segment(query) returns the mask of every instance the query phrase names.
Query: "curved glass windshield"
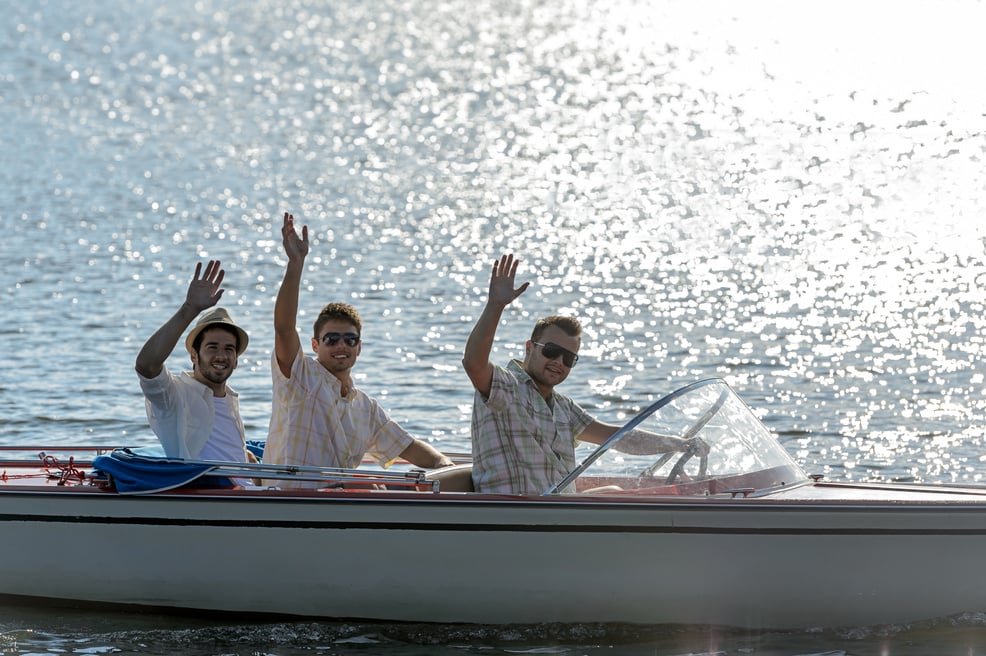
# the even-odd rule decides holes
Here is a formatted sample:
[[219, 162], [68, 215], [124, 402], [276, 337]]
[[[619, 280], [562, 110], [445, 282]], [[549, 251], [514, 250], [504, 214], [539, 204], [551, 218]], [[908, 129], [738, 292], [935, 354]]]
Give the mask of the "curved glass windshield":
[[[778, 488], [807, 482], [807, 476], [774, 437], [730, 387], [722, 379], [709, 379], [694, 384], [666, 396], [636, 416], [594, 452], [575, 471], [545, 494], [597, 494], [705, 496], [713, 495], [750, 496]], [[694, 450], [666, 452], [669, 438], [700, 439], [708, 448], [698, 445]]]

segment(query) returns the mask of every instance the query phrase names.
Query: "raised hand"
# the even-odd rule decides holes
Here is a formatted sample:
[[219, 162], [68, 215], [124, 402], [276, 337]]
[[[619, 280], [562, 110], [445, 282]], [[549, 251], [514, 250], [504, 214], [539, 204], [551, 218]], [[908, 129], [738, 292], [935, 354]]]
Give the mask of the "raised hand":
[[302, 226], [301, 236], [298, 235], [294, 226], [294, 216], [286, 212], [284, 214], [282, 230], [282, 242], [286, 256], [292, 261], [303, 260], [307, 255], [309, 251], [309, 241], [307, 225]]
[[221, 286], [225, 273], [219, 260], [211, 260], [205, 265], [204, 272], [202, 262], [197, 263], [193, 277], [188, 286], [185, 301], [170, 319], [158, 328], [148, 339], [139, 351], [135, 364], [136, 371], [146, 378], [156, 378], [164, 367], [164, 363], [175, 347], [182, 333], [202, 310], [216, 305], [222, 297], [224, 291]]
[[525, 281], [520, 287], [514, 288], [515, 278], [520, 260], [515, 260], [512, 254], [501, 255], [500, 261], [494, 261], [489, 288], [489, 303], [502, 306], [506, 306], [522, 294], [529, 287], [530, 283]]
[[225, 273], [221, 266], [221, 260], [210, 260], [202, 272], [202, 262], [197, 263], [193, 278], [190, 282], [186, 295], [186, 303], [197, 313], [218, 303], [222, 296], [224, 291], [221, 286]]

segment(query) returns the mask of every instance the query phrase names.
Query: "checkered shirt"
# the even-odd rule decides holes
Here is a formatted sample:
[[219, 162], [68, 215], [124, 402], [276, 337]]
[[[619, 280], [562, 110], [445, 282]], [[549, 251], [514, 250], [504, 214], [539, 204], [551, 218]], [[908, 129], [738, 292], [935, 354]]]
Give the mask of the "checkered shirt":
[[578, 435], [595, 419], [567, 396], [553, 392], [548, 402], [542, 397], [535, 384], [517, 360], [512, 360], [506, 368], [495, 366], [488, 400], [477, 392], [474, 398], [471, 429], [473, 462], [473, 481], [477, 492], [509, 494], [540, 495], [575, 468], [575, 445]]

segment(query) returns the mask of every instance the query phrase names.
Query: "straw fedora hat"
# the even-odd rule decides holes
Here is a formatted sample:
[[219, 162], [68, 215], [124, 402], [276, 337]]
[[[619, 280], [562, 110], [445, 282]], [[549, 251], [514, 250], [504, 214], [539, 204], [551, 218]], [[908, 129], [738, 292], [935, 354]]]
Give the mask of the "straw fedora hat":
[[234, 323], [226, 309], [222, 308], [215, 308], [202, 316], [186, 337], [185, 345], [189, 353], [193, 353], [193, 343], [196, 338], [203, 330], [220, 325], [228, 326], [234, 330], [238, 336], [238, 345], [237, 356], [241, 355], [246, 349], [249, 339], [246, 331]]

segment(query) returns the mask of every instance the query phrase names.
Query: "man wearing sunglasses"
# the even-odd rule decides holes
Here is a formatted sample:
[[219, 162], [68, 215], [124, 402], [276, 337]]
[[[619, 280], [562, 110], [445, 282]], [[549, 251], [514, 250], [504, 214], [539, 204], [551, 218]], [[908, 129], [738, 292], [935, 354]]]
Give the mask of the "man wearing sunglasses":
[[[598, 421], [571, 399], [555, 391], [576, 366], [581, 342], [581, 325], [575, 317], [551, 316], [537, 320], [530, 339], [526, 342], [524, 361], [511, 360], [505, 368], [489, 362], [496, 330], [505, 307], [527, 290], [529, 282], [515, 288], [514, 283], [519, 261], [505, 254], [493, 266], [487, 303], [468, 339], [464, 352], [463, 365], [476, 391], [471, 425], [474, 487], [477, 492], [508, 494], [540, 495], [576, 467], [575, 442], [582, 441], [601, 444], [620, 427]], [[655, 435], [641, 432], [640, 453], [682, 451], [692, 448], [699, 452], [707, 452], [708, 447], [698, 439], [684, 440], [675, 437]]]
[[[385, 467], [399, 456], [418, 467], [433, 468], [454, 464], [449, 458], [423, 441], [416, 439], [390, 418], [379, 404], [355, 386], [351, 372], [361, 351], [361, 319], [354, 307], [344, 303], [330, 303], [323, 308], [314, 322], [311, 346], [315, 357], [305, 356], [296, 327], [300, 282], [309, 247], [308, 228], [303, 225], [300, 237], [295, 229], [293, 216], [285, 212], [282, 227], [282, 243], [288, 260], [274, 308], [275, 347], [272, 357], [273, 403], [269, 432], [264, 454], [264, 463], [285, 465], [356, 468], [367, 454]], [[296, 487], [320, 487], [318, 482], [297, 481]]]

